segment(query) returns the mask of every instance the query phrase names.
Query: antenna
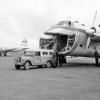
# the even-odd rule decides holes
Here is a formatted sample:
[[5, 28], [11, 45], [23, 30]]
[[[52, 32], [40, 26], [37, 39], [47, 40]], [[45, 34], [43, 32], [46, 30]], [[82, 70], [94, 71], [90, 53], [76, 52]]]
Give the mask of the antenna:
[[97, 14], [97, 10], [96, 10], [93, 21], [92, 26], [93, 28], [94, 24]]

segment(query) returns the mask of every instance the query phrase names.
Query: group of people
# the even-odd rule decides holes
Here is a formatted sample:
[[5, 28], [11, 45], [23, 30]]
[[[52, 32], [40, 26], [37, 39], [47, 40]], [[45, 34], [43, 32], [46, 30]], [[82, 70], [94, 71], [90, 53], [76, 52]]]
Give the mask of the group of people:
[[64, 55], [61, 55], [57, 53], [59, 52], [55, 52], [53, 56], [53, 64], [55, 67], [62, 66], [63, 63], [66, 63], [66, 59]]
[[[63, 63], [66, 63], [66, 59], [64, 55], [61, 55], [57, 53], [59, 52], [55, 52], [53, 56], [53, 64], [55, 67], [62, 66]], [[94, 56], [96, 64], [97, 67], [98, 65], [98, 60], [100, 56], [99, 55], [98, 51], [96, 47], [94, 47]]]

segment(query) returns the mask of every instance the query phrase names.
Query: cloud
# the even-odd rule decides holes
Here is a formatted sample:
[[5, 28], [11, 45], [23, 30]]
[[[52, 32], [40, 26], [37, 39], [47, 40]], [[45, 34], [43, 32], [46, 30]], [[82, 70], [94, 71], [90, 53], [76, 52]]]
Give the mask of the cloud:
[[[38, 0], [34, 2], [31, 0], [16, 0], [18, 1], [14, 0], [8, 0], [11, 2], [7, 2], [7, 3], [6, 5], [3, 1], [2, 3], [5, 5], [1, 7], [0, 14], [1, 12], [0, 21], [0, 31], [1, 35], [0, 38], [1, 42], [0, 45], [6, 45], [8, 42], [8, 45], [16, 45], [18, 43], [19, 39], [26, 38], [26, 37], [30, 39], [34, 39], [35, 40], [36, 38], [36, 42], [39, 38], [40, 34], [44, 34], [42, 33], [44, 32], [46, 27], [48, 27], [51, 23], [52, 25], [53, 20], [52, 19], [52, 15], [50, 16], [46, 15], [46, 10], [45, 6], [41, 0]], [[7, 41], [4, 40], [6, 39]], [[6, 3], [6, 0], [5, 1]], [[12, 43], [13, 42], [15, 43]]]

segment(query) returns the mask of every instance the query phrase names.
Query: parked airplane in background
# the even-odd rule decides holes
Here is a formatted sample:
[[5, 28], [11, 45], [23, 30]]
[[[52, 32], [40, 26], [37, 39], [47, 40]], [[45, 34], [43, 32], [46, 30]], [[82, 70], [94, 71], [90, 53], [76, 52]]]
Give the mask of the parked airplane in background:
[[[58, 25], [53, 26], [46, 31], [45, 34], [48, 35], [52, 35], [54, 38], [54, 49], [56, 53], [57, 51], [58, 55], [70, 56], [74, 56], [77, 57], [75, 56], [88, 57], [95, 57], [96, 65], [98, 65], [98, 60], [100, 57], [100, 32], [97, 32], [95, 28], [96, 27], [92, 27], [90, 30], [90, 31], [83, 29], [85, 28], [80, 28], [76, 26], [74, 22], [68, 21], [63, 21], [57, 24]], [[83, 25], [82, 25], [83, 27], [85, 26]], [[100, 29], [100, 24], [99, 27]]]
[[28, 44], [28, 43], [27, 39], [23, 39], [21, 42], [21, 43], [20, 47], [1, 47], [0, 50], [0, 56], [8, 56], [6, 55], [10, 52], [14, 53], [18, 52], [22, 52], [23, 50], [23, 52], [27, 49], [29, 49]]
[[20, 52], [24, 51], [23, 52], [27, 49], [30, 49], [28, 48], [8, 48], [4, 47], [6, 48], [2, 47], [0, 50], [0, 56], [7, 56], [8, 53], [13, 53]]

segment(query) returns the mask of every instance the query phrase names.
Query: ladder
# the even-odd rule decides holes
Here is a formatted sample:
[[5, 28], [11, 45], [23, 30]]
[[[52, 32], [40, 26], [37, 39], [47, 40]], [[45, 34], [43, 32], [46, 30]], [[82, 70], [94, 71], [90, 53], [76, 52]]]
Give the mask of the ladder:
[[75, 34], [74, 36], [70, 35], [69, 37], [68, 35], [68, 39], [67, 50], [69, 50], [73, 47], [75, 40]]

